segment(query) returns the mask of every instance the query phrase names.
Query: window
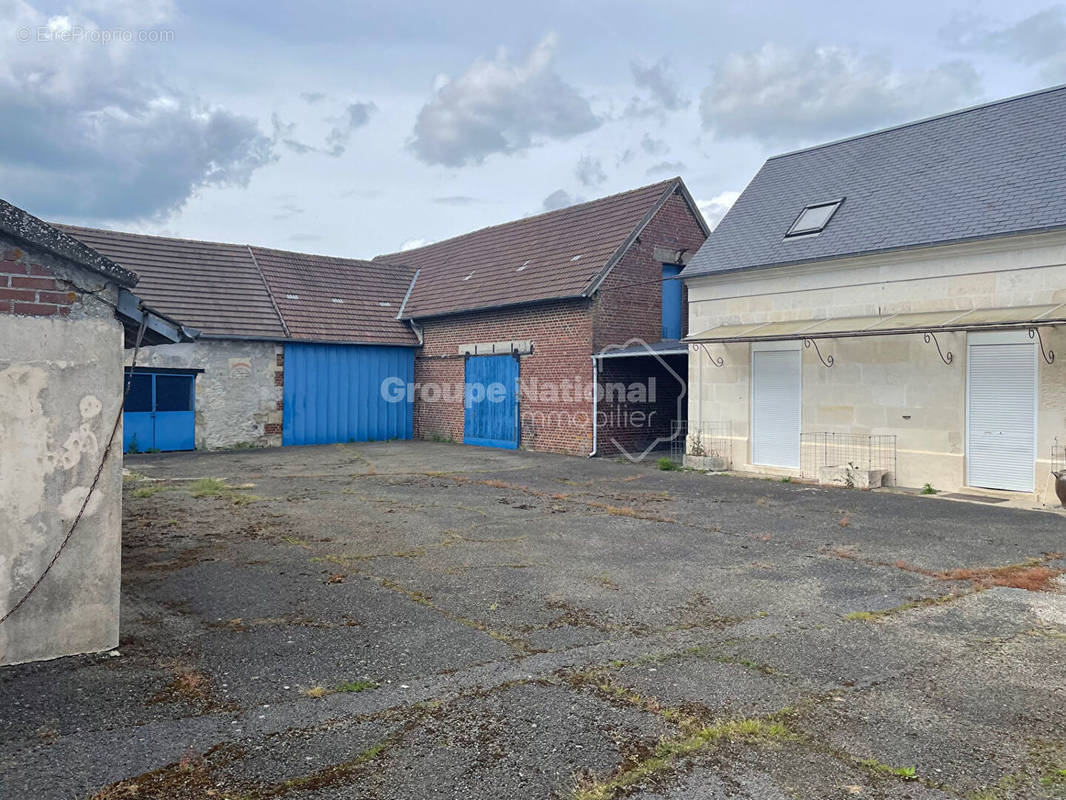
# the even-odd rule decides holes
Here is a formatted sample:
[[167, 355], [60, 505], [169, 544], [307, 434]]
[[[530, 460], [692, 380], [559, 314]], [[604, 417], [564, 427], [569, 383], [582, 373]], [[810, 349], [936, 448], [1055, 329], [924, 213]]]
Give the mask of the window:
[[661, 316], [662, 326], [661, 335], [663, 340], [675, 340], [681, 338], [682, 328], [682, 283], [678, 276], [682, 269], [682, 265], [670, 264], [664, 264], [662, 268], [662, 307]]
[[786, 234], [786, 238], [820, 233], [827, 225], [843, 201], [842, 198], [833, 201], [809, 205], [803, 209]]

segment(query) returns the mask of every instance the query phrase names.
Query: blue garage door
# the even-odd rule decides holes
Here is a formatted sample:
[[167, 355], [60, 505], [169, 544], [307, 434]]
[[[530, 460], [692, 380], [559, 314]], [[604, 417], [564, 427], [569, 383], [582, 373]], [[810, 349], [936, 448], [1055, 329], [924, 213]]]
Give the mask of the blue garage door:
[[403, 387], [413, 382], [414, 354], [411, 348], [382, 346], [294, 344], [287, 343], [284, 348], [283, 445], [302, 445], [357, 441], [376, 441], [411, 438], [413, 430], [412, 404]]
[[193, 450], [195, 446], [195, 372], [151, 372], [138, 369], [133, 375], [124, 407], [123, 434], [124, 452]]
[[513, 449], [517, 448], [519, 434], [517, 401], [518, 397], [519, 359], [510, 355], [492, 356], [469, 356], [465, 363], [464, 419], [464, 443], [468, 444]]

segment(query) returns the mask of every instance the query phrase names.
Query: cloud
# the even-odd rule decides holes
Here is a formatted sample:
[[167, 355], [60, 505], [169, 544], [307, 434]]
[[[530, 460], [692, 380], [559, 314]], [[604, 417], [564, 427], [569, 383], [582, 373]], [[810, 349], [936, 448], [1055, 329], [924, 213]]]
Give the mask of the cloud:
[[636, 86], [645, 92], [646, 96], [633, 98], [624, 113], [628, 116], [646, 116], [665, 111], [679, 111], [689, 106], [689, 101], [681, 96], [677, 83], [670, 73], [670, 66], [668, 58], [663, 58], [653, 64], [646, 64], [632, 61], [630, 65]]
[[583, 197], [577, 196], [572, 196], [563, 189], [558, 189], [547, 196], [542, 203], [542, 210], [549, 211], [560, 209], [586, 201]]
[[334, 126], [326, 138], [326, 153], [337, 158], [345, 152], [353, 131], [368, 124], [371, 116], [377, 110], [377, 106], [372, 102], [358, 102], [347, 105], [343, 117], [334, 120]]
[[685, 163], [678, 161], [662, 161], [650, 167], [646, 170], [646, 174], [650, 176], [661, 174], [677, 175], [684, 171], [685, 167]]
[[[92, 19], [72, 7], [66, 16], [49, 18], [22, 0], [6, 0], [0, 20], [0, 101], [5, 122], [0, 128], [0, 182], [9, 198], [39, 215], [86, 220], [126, 220], [158, 218], [181, 207], [197, 191], [207, 186], [245, 186], [254, 172], [274, 159], [274, 142], [261, 132], [255, 120], [167, 87], [144, 60], [147, 50], [126, 44], [89, 41], [18, 42], [16, 32], [21, 28], [46, 27], [58, 34], [79, 26], [87, 30], [108, 30], [132, 10], [131, 3], [117, 3], [112, 14]], [[144, 18], [153, 22], [170, 7], [167, 3], [147, 3]]]
[[539, 139], [567, 139], [598, 127], [602, 122], [592, 111], [588, 101], [573, 87], [555, 73], [553, 63], [557, 43], [555, 35], [549, 34], [533, 49], [523, 63], [512, 63], [503, 48], [493, 60], [478, 59], [465, 73], [450, 81], [438, 80], [434, 96], [419, 112], [409, 145], [416, 157], [426, 163], [456, 167], [480, 163], [489, 155], [517, 153], [530, 147]]
[[576, 176], [583, 186], [593, 186], [603, 183], [607, 177], [600, 160], [587, 155], [581, 157], [576, 165], [575, 172]]
[[652, 155], [657, 155], [664, 154], [669, 151], [669, 146], [664, 140], [652, 137], [649, 133], [645, 133], [640, 144], [645, 153]]
[[709, 227], [713, 230], [740, 196], [740, 192], [734, 191], [724, 191], [709, 200], [697, 200], [697, 205]]
[[949, 111], [979, 96], [981, 83], [971, 63], [959, 61], [947, 62], [927, 70], [908, 72], [897, 71], [884, 58], [856, 53], [840, 47], [787, 48], [768, 43], [758, 50], [730, 55], [716, 68], [712, 83], [701, 92], [702, 126], [722, 138], [750, 137], [764, 143], [776, 144], [823, 139], [856, 133], [934, 113]]
[[435, 197], [431, 201], [437, 204], [452, 206], [463, 206], [481, 202], [476, 198], [471, 196], [461, 195]]
[[406, 240], [402, 243], [399, 249], [402, 252], [419, 248], [432, 243], [432, 240], [421, 238], [414, 238]]
[[956, 16], [941, 33], [942, 38], [955, 49], [983, 53], [999, 53], [1022, 64], [1039, 67], [1041, 77], [1049, 83], [1058, 83], [1066, 79], [1066, 6], [1055, 5], [1033, 14], [1017, 22], [994, 27], [975, 15]]
[[315, 104], [325, 100], [327, 96], [325, 93], [317, 91], [300, 92], [300, 97], [309, 104]]

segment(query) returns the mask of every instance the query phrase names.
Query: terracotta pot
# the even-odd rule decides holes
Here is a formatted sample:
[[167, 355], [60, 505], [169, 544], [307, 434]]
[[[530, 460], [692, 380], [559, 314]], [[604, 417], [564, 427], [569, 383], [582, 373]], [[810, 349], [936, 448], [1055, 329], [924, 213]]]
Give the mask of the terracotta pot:
[[1055, 479], [1055, 490], [1061, 504], [1066, 508], [1066, 470], [1062, 471], [1054, 472]]

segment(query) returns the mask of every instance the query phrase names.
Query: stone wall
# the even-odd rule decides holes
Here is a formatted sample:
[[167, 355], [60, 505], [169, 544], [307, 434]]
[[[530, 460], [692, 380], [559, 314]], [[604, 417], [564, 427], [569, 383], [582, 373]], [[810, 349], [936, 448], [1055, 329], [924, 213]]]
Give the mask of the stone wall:
[[202, 339], [195, 342], [142, 348], [137, 366], [204, 370], [196, 378], [195, 438], [197, 449], [280, 446], [282, 442], [283, 374], [283, 343]]
[[[1066, 235], [1050, 234], [973, 245], [933, 248], [914, 252], [689, 280], [690, 331], [703, 331], [716, 325], [949, 310], [1066, 303]], [[899, 485], [918, 487], [928, 482], [938, 489], [957, 490], [965, 485], [966, 389], [966, 333], [938, 334], [941, 348], [954, 354], [952, 365], [943, 364], [933, 343], [925, 344], [921, 335], [820, 340], [819, 347], [836, 360], [833, 369], [824, 368], [812, 350], [804, 350], [802, 373], [803, 431], [897, 435]], [[690, 358], [690, 421], [729, 421], [732, 426], [734, 462], [741, 468], [771, 471], [750, 464], [749, 423], [751, 353], [749, 344], [708, 345], [711, 356], [724, 358], [725, 367], [715, 367], [703, 353]], [[1051, 444], [1066, 444], [1066, 374], [1061, 363], [1049, 365], [1038, 359], [1038, 418], [1034, 500], [1048, 498]], [[1066, 331], [1047, 326], [1040, 331], [1046, 348], [1066, 353]]]
[[[40, 576], [59, 547], [84, 500], [102, 459], [120, 407], [122, 378], [122, 328], [113, 315], [116, 289], [102, 277], [43, 252], [25, 250], [0, 237], [0, 290], [0, 421], [0, 614], [6, 613]], [[28, 601], [0, 627], [0, 665], [114, 648], [118, 642], [121, 532], [121, 429], [79, 526], [54, 567]]]

